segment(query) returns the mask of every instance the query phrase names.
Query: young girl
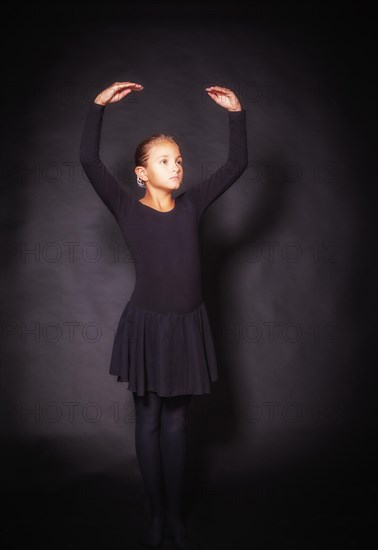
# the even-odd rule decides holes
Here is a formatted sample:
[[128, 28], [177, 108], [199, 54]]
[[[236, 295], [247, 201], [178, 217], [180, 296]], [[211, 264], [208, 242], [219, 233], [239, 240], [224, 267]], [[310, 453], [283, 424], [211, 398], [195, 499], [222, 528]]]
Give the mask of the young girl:
[[218, 379], [216, 356], [206, 308], [202, 297], [198, 227], [203, 212], [240, 177], [247, 165], [246, 113], [233, 91], [216, 85], [206, 88], [209, 97], [228, 112], [229, 144], [227, 161], [209, 177], [173, 199], [171, 193], [182, 185], [184, 170], [180, 147], [170, 135], [156, 134], [144, 140], [137, 146], [135, 154], [135, 170], [138, 185], [146, 190], [144, 197], [138, 200], [115, 180], [98, 157], [103, 116], [106, 106], [120, 101], [130, 93], [143, 91], [143, 85], [132, 82], [115, 82], [96, 96], [89, 106], [80, 146], [80, 161], [87, 176], [98, 195], [114, 216], [130, 249], [136, 272], [135, 288], [121, 315], [114, 340], [109, 372], [122, 382], [127, 382], [135, 403], [135, 442], [137, 456], [151, 511], [149, 528], [138, 542], [149, 547], [160, 547], [164, 534], [170, 535], [177, 549], [188, 549], [193, 547], [182, 520], [181, 502], [184, 474], [186, 442], [186, 417], [191, 395], [210, 394], [210, 383]]

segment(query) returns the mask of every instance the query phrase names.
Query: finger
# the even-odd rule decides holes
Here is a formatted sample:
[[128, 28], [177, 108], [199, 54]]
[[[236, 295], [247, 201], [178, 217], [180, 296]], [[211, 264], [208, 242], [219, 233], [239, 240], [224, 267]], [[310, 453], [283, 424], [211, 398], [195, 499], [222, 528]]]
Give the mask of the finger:
[[208, 92], [208, 93], [212, 99], [215, 99], [220, 100], [220, 97], [225, 97], [220, 94], [219, 95], [216, 93]]
[[[125, 91], [129, 93], [134, 92], [139, 92], [143, 90], [143, 86], [135, 86], [123, 85], [125, 86], [119, 85], [121, 86], [115, 87], [110, 89], [112, 93], [113, 94], [111, 94], [113, 98], [117, 98], [116, 100], [117, 102], [120, 98], [119, 96]], [[122, 95], [121, 98], [124, 97], [124, 95]]]
[[135, 84], [133, 83], [135, 82], [124, 81], [118, 82], [120, 81], [117, 81], [113, 83], [112, 86], [123, 85]]
[[125, 90], [119, 93], [119, 99], [121, 99], [132, 92], [132, 90], [128, 89]]
[[221, 93], [227, 94], [234, 93], [229, 89], [224, 87], [216, 86], [215, 86], [210, 88], [213, 92], [214, 91]]
[[219, 86], [212, 86], [213, 89], [215, 89], [223, 91], [232, 91], [228, 88]]
[[130, 86], [130, 87], [135, 86], [139, 87], [140, 86], [144, 87], [141, 84], [133, 82], [122, 82], [119, 84], [123, 85]]
[[223, 103], [221, 99], [215, 95], [212, 95], [210, 96], [212, 100], [218, 104], [222, 104]]
[[229, 94], [223, 93], [225, 92], [218, 91], [216, 92], [208, 92], [208, 94], [210, 94], [212, 93], [214, 97], [220, 98], [224, 99], [229, 97]]
[[119, 90], [117, 89], [128, 87], [142, 87], [142, 88], [144, 87], [140, 84], [132, 82], [116, 82], [118, 83], [114, 83], [110, 88]]
[[221, 101], [220, 97], [218, 95], [210, 93], [211, 94], [209, 94], [212, 99], [216, 101]]

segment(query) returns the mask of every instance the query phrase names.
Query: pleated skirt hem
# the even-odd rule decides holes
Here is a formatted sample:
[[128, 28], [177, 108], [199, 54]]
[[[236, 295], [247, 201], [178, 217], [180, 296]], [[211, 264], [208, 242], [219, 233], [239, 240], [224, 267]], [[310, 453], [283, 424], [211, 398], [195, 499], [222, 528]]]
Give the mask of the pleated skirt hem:
[[150, 310], [128, 301], [121, 315], [114, 340], [109, 373], [117, 377], [117, 381], [129, 383], [127, 389], [140, 396], [151, 390], [161, 396], [172, 396], [189, 394], [196, 395], [211, 393], [211, 384], [218, 379], [218, 370], [214, 344], [207, 311], [203, 301], [197, 309], [187, 313], [163, 313]]

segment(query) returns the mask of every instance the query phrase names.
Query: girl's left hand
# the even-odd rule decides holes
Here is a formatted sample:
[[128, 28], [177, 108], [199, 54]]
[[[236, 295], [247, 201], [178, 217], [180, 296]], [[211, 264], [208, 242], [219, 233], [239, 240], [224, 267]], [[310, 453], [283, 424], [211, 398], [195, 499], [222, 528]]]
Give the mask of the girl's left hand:
[[211, 98], [219, 105], [229, 111], [241, 111], [242, 107], [237, 97], [232, 90], [224, 87], [216, 86], [207, 87], [206, 90]]

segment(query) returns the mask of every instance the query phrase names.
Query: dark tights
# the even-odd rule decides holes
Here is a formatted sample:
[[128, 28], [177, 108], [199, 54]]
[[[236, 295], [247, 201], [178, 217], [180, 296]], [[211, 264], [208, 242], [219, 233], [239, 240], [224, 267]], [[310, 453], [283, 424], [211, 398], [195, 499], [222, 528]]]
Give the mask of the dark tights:
[[187, 410], [190, 402], [191, 394], [169, 397], [160, 397], [154, 392], [148, 392], [142, 397], [133, 392], [136, 422], [135, 427], [135, 443], [138, 462], [150, 504], [151, 520], [150, 527], [144, 538], [145, 542], [156, 543], [161, 539], [165, 521], [171, 534], [176, 538], [184, 537], [181, 510], [181, 500], [185, 467]]

